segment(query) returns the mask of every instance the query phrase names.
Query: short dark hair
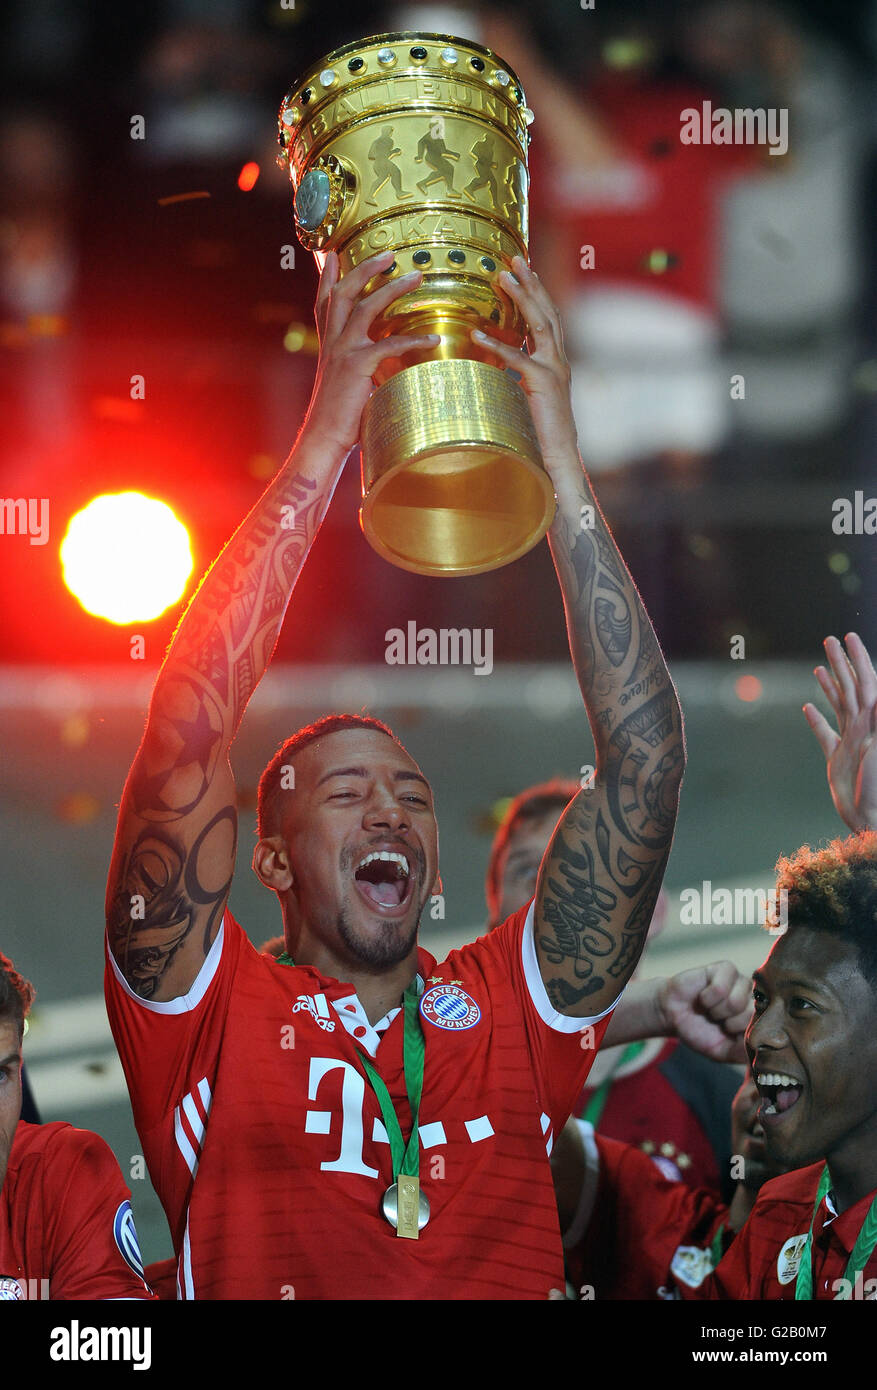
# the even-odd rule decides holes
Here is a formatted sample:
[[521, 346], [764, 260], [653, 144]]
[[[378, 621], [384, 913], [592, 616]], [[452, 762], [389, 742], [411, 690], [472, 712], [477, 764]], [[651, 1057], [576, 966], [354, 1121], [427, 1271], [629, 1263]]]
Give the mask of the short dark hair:
[[259, 839], [278, 833], [279, 829], [278, 809], [281, 786], [282, 768], [289, 763], [292, 757], [313, 741], [323, 736], [348, 728], [364, 728], [376, 730], [390, 737], [399, 747], [404, 746], [391, 729], [381, 721], [371, 716], [348, 714], [333, 714], [322, 717], [311, 724], [302, 728], [282, 743], [262, 773], [258, 786], [257, 809], [257, 835]]
[[550, 812], [556, 812], [558, 819], [573, 798], [582, 789], [580, 783], [565, 778], [555, 778], [549, 781], [532, 786], [519, 793], [509, 804], [496, 831], [490, 852], [486, 876], [485, 892], [491, 923], [496, 919], [502, 897], [501, 888], [500, 862], [511, 835], [524, 823], [541, 819]]
[[877, 831], [863, 830], [844, 839], [836, 839], [822, 849], [813, 850], [806, 844], [791, 856], [780, 858], [777, 864], [777, 894], [786, 893], [787, 930], [804, 927], [829, 933], [857, 949], [862, 973], [877, 993]]
[[0, 952], [0, 1021], [5, 1021], [11, 1018], [17, 1026], [20, 1038], [23, 1033], [24, 1021], [32, 1005], [36, 992], [32, 984], [18, 973], [9, 959]]

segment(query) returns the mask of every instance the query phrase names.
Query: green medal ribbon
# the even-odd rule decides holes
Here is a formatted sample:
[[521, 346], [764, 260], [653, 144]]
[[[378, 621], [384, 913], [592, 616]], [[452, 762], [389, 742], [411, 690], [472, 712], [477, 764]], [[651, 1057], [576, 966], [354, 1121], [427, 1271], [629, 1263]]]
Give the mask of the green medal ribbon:
[[588, 1101], [581, 1118], [590, 1123], [596, 1131], [606, 1103], [615, 1076], [627, 1062], [632, 1060], [641, 1053], [646, 1045], [644, 1041], [638, 1041], [628, 1044], [615, 1067], [610, 1074], [594, 1092]]
[[[875, 1196], [862, 1225], [845, 1270], [844, 1277], [853, 1288], [859, 1274], [863, 1273], [877, 1243], [877, 1196]], [[808, 1301], [813, 1299], [813, 1284], [811, 1252], [813, 1229], [817, 1213], [824, 1197], [829, 1190], [831, 1181], [828, 1166], [824, 1166], [819, 1183], [809, 1230], [801, 1257], [796, 1283], [795, 1296], [796, 1301]]]
[[379, 1104], [384, 1124], [390, 1141], [394, 1183], [400, 1175], [419, 1176], [419, 1137], [418, 1120], [424, 1073], [425, 1043], [418, 1007], [418, 996], [412, 984], [404, 993], [404, 1006], [403, 1063], [406, 1086], [413, 1123], [407, 1146], [405, 1146], [399, 1121], [385, 1083], [368, 1058], [361, 1053], [360, 1057]]
[[[406, 1148], [397, 1115], [385, 1083], [368, 1058], [360, 1054], [367, 1078], [377, 1098], [390, 1143], [393, 1168], [393, 1182], [397, 1181], [400, 1174], [411, 1176], [419, 1176], [419, 1133], [418, 1120], [424, 1073], [425, 1041], [419, 1014], [417, 993], [413, 983], [404, 992], [403, 1066], [407, 1093], [413, 1121], [408, 1143]], [[295, 967], [293, 958], [285, 951], [276, 958], [279, 963]]]
[[713, 1270], [717, 1267], [723, 1256], [723, 1241], [726, 1223], [722, 1223], [717, 1230], [710, 1245], [710, 1252], [711, 1266]]

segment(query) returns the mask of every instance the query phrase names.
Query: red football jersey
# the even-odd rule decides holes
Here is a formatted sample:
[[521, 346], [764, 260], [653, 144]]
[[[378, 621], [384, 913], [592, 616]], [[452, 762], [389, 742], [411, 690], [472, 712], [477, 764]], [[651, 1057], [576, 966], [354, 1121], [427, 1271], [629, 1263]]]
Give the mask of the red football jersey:
[[317, 1299], [544, 1299], [564, 1282], [562, 1250], [548, 1155], [581, 1087], [612, 1010], [593, 1019], [559, 1016], [550, 1005], [537, 967], [531, 906], [438, 965], [429, 953], [418, 951], [425, 1066], [419, 1125], [421, 1186], [432, 1209], [418, 1240], [400, 1239], [381, 1213], [381, 1198], [393, 1179], [390, 1149], [379, 1106], [360, 1059], [367, 1053], [386, 1083], [406, 1138], [412, 1126], [403, 1073], [403, 1011], [397, 1008], [372, 1028], [352, 988], [307, 966], [290, 967], [256, 951], [229, 912], [190, 994], [166, 1003], [145, 1002], [131, 992], [110, 955], [106, 974], [108, 1008], [149, 1170], [168, 1217], [178, 1257], [178, 1296], [182, 1298]]
[[62, 1122], [39, 1125], [18, 1121], [0, 1199], [0, 1300], [12, 1301], [25, 1299], [78, 1300], [151, 1299], [152, 1295], [141, 1276], [143, 1268], [130, 1203], [130, 1194], [112, 1151], [99, 1136]]
[[[613, 1079], [596, 1127], [600, 1135], [639, 1147], [669, 1179], [685, 1182], [692, 1190], [707, 1188], [721, 1196], [721, 1175], [730, 1152], [730, 1104], [739, 1085], [739, 1074], [731, 1068], [700, 1057], [670, 1038], [653, 1061], [633, 1073]], [[596, 1088], [586, 1085], [574, 1111], [583, 1116]]]
[[584, 1142], [585, 1170], [581, 1201], [571, 1228], [564, 1235], [568, 1277], [578, 1296], [601, 1300], [648, 1300], [677, 1298], [679, 1287], [697, 1288], [713, 1268], [712, 1244], [720, 1230], [727, 1231], [727, 1208], [705, 1189], [692, 1190], [683, 1182], [669, 1181], [646, 1155], [631, 1145], [597, 1135], [586, 1121], [578, 1121]]
[[[750, 1216], [731, 1247], [699, 1294], [715, 1299], [794, 1300], [798, 1270], [824, 1165], [820, 1162], [770, 1180], [762, 1188]], [[856, 1298], [877, 1296], [877, 1250], [869, 1258], [857, 1291], [843, 1289], [846, 1266], [875, 1195], [874, 1191], [838, 1216], [829, 1192], [822, 1200], [814, 1222], [811, 1261], [813, 1299], [830, 1300], [851, 1295]]]

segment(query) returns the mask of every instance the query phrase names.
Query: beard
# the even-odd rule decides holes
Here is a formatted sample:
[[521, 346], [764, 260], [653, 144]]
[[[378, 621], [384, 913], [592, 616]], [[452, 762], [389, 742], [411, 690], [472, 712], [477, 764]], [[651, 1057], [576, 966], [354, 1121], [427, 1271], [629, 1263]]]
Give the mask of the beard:
[[377, 931], [364, 932], [353, 926], [344, 908], [339, 911], [336, 924], [339, 937], [353, 958], [362, 965], [378, 970], [389, 969], [404, 960], [410, 953], [416, 942], [420, 923], [418, 917], [410, 931], [400, 933], [398, 924], [379, 922]]

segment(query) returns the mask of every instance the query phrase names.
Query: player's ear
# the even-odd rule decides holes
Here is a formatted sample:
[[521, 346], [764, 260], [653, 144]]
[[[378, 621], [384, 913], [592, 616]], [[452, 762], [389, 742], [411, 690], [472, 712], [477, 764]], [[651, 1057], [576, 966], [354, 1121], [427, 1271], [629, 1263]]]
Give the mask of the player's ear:
[[264, 885], [276, 892], [283, 892], [292, 887], [294, 880], [289, 857], [288, 847], [282, 836], [269, 836], [260, 840], [255, 847], [252, 864], [253, 870]]
[[443, 891], [442, 882], [440, 874], [437, 874], [434, 883], [432, 891], [432, 896], [442, 895]]

